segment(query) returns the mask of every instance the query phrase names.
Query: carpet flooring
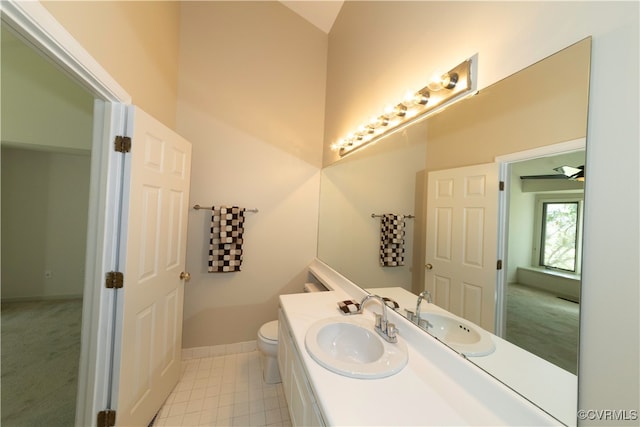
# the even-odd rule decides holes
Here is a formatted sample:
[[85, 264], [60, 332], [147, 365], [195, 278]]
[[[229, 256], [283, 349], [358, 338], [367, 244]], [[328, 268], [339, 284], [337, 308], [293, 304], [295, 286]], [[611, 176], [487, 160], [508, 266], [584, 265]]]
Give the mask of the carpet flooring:
[[74, 426], [77, 388], [77, 378], [80, 348], [82, 299], [67, 300], [20, 302], [2, 302], [1, 307], [1, 425], [8, 427], [34, 427], [38, 426], [65, 427]]
[[579, 304], [562, 299], [550, 293], [533, 288], [517, 284], [509, 284], [507, 296], [507, 315], [506, 340], [572, 373], [577, 374], [579, 322]]

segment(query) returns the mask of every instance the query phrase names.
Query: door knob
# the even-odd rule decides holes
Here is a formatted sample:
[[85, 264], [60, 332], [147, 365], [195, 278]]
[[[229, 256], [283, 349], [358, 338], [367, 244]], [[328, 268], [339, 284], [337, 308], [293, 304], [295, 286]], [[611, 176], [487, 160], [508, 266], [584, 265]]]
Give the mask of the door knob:
[[179, 277], [180, 277], [181, 280], [189, 281], [191, 277], [190, 273], [186, 272], [181, 272]]
[[425, 265], [425, 267], [427, 270], [431, 270], [433, 268], [432, 264], [429, 263]]

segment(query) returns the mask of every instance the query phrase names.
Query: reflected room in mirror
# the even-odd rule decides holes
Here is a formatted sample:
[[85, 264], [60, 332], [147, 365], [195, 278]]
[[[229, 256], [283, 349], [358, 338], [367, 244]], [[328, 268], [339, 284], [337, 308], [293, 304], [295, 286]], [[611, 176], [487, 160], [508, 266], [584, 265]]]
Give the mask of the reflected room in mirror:
[[[591, 41], [589, 37], [506, 78], [453, 105], [332, 164], [322, 170], [318, 246], [318, 258], [362, 288], [383, 296], [398, 288], [406, 298], [399, 311], [415, 311], [417, 295], [426, 290], [434, 303], [422, 302], [422, 308], [442, 309], [492, 336], [496, 351], [478, 356], [460, 351], [465, 357], [565, 424], [575, 424], [577, 385], [576, 375], [580, 278], [583, 188], [585, 158]], [[444, 188], [435, 184], [441, 176], [482, 167], [491, 170], [477, 187], [491, 193], [488, 210], [467, 211], [457, 231], [453, 212], [449, 222], [443, 221], [445, 209], [433, 202], [436, 193]], [[404, 265], [385, 266], [380, 263], [381, 219], [371, 214], [413, 215], [404, 219]], [[552, 366], [571, 388], [552, 395], [540, 391], [554, 386], [544, 378], [523, 378], [522, 372], [533, 371], [536, 364]], [[475, 226], [477, 234], [467, 234]], [[499, 181], [506, 181], [501, 192]]]
[[510, 342], [539, 356], [572, 373], [577, 374], [578, 323], [579, 316], [581, 244], [584, 192], [584, 177], [585, 151], [576, 151], [568, 153], [511, 163], [509, 172], [507, 229], [506, 298], [506, 323], [503, 337]]

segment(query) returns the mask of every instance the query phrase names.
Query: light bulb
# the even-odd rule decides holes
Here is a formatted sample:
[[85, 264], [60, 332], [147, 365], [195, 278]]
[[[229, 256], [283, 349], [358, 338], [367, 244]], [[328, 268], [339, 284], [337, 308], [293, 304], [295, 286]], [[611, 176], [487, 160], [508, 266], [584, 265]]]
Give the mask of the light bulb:
[[430, 93], [428, 89], [428, 88], [425, 87], [416, 93], [414, 97], [414, 103], [421, 105], [426, 105], [428, 102], [430, 97]]
[[403, 117], [407, 114], [407, 106], [402, 103], [399, 103], [394, 109], [394, 113], [396, 116]]
[[442, 89], [443, 87], [442, 82], [442, 78], [443, 74], [441, 72], [437, 71], [431, 75], [431, 76], [427, 85], [427, 88], [432, 91], [438, 91]]
[[443, 88], [447, 89], [451, 89], [455, 88], [459, 77], [457, 73], [445, 73], [441, 78], [441, 84]]
[[443, 89], [453, 89], [456, 85], [459, 77], [457, 73], [445, 73], [441, 74], [436, 72], [431, 78], [427, 86], [431, 91], [437, 91]]
[[389, 119], [386, 115], [382, 115], [377, 118], [377, 123], [376, 121], [377, 127], [384, 127], [388, 125], [389, 123]]
[[395, 115], [395, 106], [390, 104], [389, 104], [387, 105], [386, 105], [383, 111], [383, 112], [386, 117], [389, 117]]

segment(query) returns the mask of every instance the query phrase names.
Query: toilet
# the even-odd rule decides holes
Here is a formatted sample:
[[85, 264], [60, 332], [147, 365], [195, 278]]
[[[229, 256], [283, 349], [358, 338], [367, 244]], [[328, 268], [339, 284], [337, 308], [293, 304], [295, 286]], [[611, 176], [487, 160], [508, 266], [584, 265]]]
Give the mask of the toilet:
[[264, 381], [268, 384], [272, 384], [281, 382], [280, 374], [277, 361], [278, 333], [278, 320], [273, 320], [262, 325], [258, 332], [257, 347], [260, 352], [261, 363], [262, 367]]
[[[261, 363], [262, 367], [264, 381], [268, 384], [280, 383], [281, 379], [277, 359], [278, 337], [278, 320], [273, 320], [262, 325], [259, 330], [257, 336], [257, 347], [260, 352]], [[327, 290], [324, 286], [313, 283], [305, 283], [304, 288], [304, 292], [318, 292]]]

